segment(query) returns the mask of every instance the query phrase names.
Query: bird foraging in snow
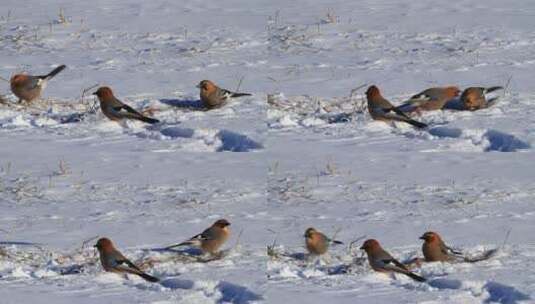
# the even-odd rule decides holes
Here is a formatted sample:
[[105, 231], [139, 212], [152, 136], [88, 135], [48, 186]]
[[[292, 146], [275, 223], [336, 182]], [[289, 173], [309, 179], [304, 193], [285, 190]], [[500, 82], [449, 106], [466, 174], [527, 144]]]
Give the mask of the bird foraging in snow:
[[422, 246], [422, 250], [424, 257], [424, 261], [427, 262], [461, 262], [474, 263], [486, 260], [490, 258], [495, 255], [499, 251], [496, 249], [487, 250], [478, 256], [474, 257], [470, 257], [464, 256], [462, 252], [456, 250], [446, 245], [438, 233], [434, 232], [428, 231], [419, 238], [425, 241]]
[[342, 242], [337, 240], [333, 240], [329, 238], [325, 235], [314, 228], [308, 228], [304, 233], [306, 247], [309, 253], [313, 255], [321, 255], [327, 252], [328, 248], [329, 248], [330, 244], [343, 244]]
[[374, 239], [369, 239], [365, 241], [360, 249], [364, 250], [367, 254], [369, 263], [372, 269], [376, 271], [385, 273], [390, 272], [400, 273], [405, 275], [417, 281], [425, 283], [426, 279], [412, 272], [404, 265], [398, 261], [382, 248], [378, 241]]
[[100, 107], [104, 115], [111, 120], [116, 121], [121, 121], [125, 119], [132, 119], [142, 121], [150, 124], [154, 124], [159, 122], [159, 120], [145, 116], [137, 111], [131, 107], [125, 104], [116, 98], [113, 94], [111, 88], [107, 87], [100, 87], [97, 91], [92, 94], [98, 97], [100, 103]]
[[489, 88], [481, 87], [470, 87], [464, 90], [461, 96], [461, 101], [465, 109], [472, 111], [487, 108], [493, 104], [499, 97], [492, 97], [488, 98], [487, 94], [504, 88], [500, 86], [495, 86], [493, 87], [487, 87]]
[[423, 234], [419, 239], [424, 240], [422, 247], [422, 251], [426, 262], [430, 262], [441, 261], [450, 261], [462, 258], [462, 253], [451, 248], [444, 243], [441, 237], [437, 233], [429, 231]]
[[191, 246], [199, 248], [205, 253], [213, 255], [217, 254], [219, 249], [228, 239], [230, 235], [230, 230], [229, 226], [231, 225], [228, 221], [224, 219], [220, 219], [215, 222], [210, 227], [206, 229], [201, 233], [194, 236], [188, 240], [184, 242], [177, 244], [169, 246], [165, 249], [170, 249], [175, 247], [184, 246]]
[[23, 101], [31, 102], [40, 97], [42, 91], [46, 88], [48, 81], [59, 73], [67, 67], [64, 65], [60, 65], [53, 70], [49, 73], [45, 75], [36, 76], [24, 74], [16, 74], [11, 77], [10, 82], [11, 92], [12, 90], [13, 94], [19, 98], [19, 103]]
[[428, 126], [426, 124], [413, 120], [404, 113], [396, 108], [387, 100], [382, 96], [378, 88], [374, 84], [368, 88], [366, 92], [368, 109], [370, 115], [374, 120], [387, 121], [399, 121], [403, 122], [408, 123], [418, 128], [425, 128]]
[[110, 272], [127, 274], [128, 273], [137, 275], [146, 280], [150, 282], [158, 282], [159, 279], [145, 273], [137, 266], [125, 257], [122, 253], [117, 250], [111, 240], [107, 238], [100, 238], [94, 247], [98, 249], [100, 258], [101, 265], [105, 271]]
[[453, 99], [459, 95], [460, 91], [458, 87], [454, 86], [450, 86], [446, 87], [435, 87], [427, 89], [413, 96], [397, 108], [405, 112], [422, 111], [426, 111], [439, 110], [443, 108], [447, 102]]
[[246, 96], [252, 96], [248, 93], [242, 93], [234, 92], [224, 89], [220, 88], [211, 81], [209, 80], [202, 80], [197, 86], [200, 90], [200, 99], [204, 106], [209, 109], [217, 108], [222, 106], [231, 98]]

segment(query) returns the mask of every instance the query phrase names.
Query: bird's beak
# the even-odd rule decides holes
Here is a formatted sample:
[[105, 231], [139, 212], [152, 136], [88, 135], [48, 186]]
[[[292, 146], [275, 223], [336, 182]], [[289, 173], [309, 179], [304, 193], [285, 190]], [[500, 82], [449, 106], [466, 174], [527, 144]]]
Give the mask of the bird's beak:
[[196, 88], [200, 88], [200, 84], [198, 84], [197, 83]]
[[424, 238], [426, 237], [422, 236], [420, 237], [419, 238], [419, 239], [424, 240], [426, 239]]
[[363, 245], [362, 247], [361, 245], [360, 250], [364, 250], [365, 249]]
[[92, 95], [97, 95], [97, 92], [93, 92]]

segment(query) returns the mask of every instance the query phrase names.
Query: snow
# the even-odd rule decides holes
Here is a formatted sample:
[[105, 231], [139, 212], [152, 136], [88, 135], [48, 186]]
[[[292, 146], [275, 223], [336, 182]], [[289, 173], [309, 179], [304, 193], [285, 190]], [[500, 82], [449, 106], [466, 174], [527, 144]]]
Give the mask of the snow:
[[[0, 147], [0, 296], [3, 303], [282, 303], [535, 303], [535, 193], [533, 84], [535, 5], [532, 1], [463, 0], [454, 2], [385, 0], [207, 1], [122, 1], [4, 0], [0, 8], [0, 77], [8, 79], [14, 72], [46, 73], [61, 63], [68, 68], [50, 81], [41, 101], [23, 110], [5, 82], [0, 91]], [[429, 86], [505, 86], [494, 106], [474, 112], [456, 110], [454, 102], [448, 110], [424, 113], [416, 118], [431, 126], [423, 131], [401, 123], [389, 124], [371, 120], [365, 109], [364, 89], [374, 83], [395, 104]], [[431, 229], [440, 233], [446, 242], [472, 256], [497, 247], [498, 254], [480, 263], [427, 263], [415, 271], [429, 280], [419, 284], [406, 277], [372, 272], [358, 248], [365, 238], [377, 238], [392, 255], [404, 261], [421, 255], [419, 235]], [[222, 259], [201, 262], [161, 248], [195, 235], [219, 218], [229, 219], [233, 234]], [[97, 236], [109, 236], [126, 256], [137, 262], [157, 261], [145, 269], [162, 280], [155, 285], [137, 277], [104, 273], [92, 246]], [[83, 89], [108, 84], [120, 99], [162, 121], [150, 126], [139, 122], [113, 123], [94, 109], [94, 98]], [[206, 78], [228, 89], [252, 93], [216, 110], [201, 111], [196, 84]], [[332, 248], [327, 256], [315, 259], [305, 256], [303, 232], [311, 226], [346, 243]]]

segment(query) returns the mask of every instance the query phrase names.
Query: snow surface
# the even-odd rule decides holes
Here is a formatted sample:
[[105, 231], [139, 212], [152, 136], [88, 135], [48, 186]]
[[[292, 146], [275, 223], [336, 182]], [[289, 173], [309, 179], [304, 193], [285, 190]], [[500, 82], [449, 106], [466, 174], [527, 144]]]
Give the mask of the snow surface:
[[[198, 1], [128, 1], [2, 0], [0, 7], [0, 76], [7, 78], [16, 72], [46, 73], [60, 63], [69, 67], [50, 82], [40, 103], [25, 110], [0, 103], [0, 303], [257, 303], [535, 303], [535, 153], [534, 66], [535, 62], [534, 1], [412, 1], [392, 0]], [[394, 104], [429, 86], [457, 84], [462, 87], [501, 85], [507, 87], [494, 107], [474, 112], [447, 110], [424, 114], [418, 119], [430, 125], [429, 131], [371, 121], [363, 106], [365, 86], [376, 83]], [[416, 271], [430, 281], [418, 284], [405, 277], [377, 274], [368, 268], [357, 248], [363, 237], [378, 239], [393, 255], [404, 261], [421, 254], [419, 236], [428, 229], [438, 231], [448, 243], [472, 255], [497, 247], [499, 253], [488, 261], [472, 264], [429, 263]], [[205, 263], [176, 259], [177, 253], [158, 249], [192, 236], [223, 216], [232, 223], [233, 237], [225, 247], [225, 258]], [[97, 84], [111, 86], [118, 97], [137, 108], [148, 109], [163, 123], [149, 126], [134, 122], [123, 125], [108, 121], [100, 112], [79, 116], [95, 102], [81, 91]], [[103, 272], [91, 247], [95, 236], [108, 236], [133, 261], [159, 261], [146, 271], [163, 279], [159, 284]], [[213, 111], [198, 111], [198, 81], [209, 78], [224, 87], [254, 93]], [[313, 261], [304, 258], [303, 233], [309, 225], [346, 242], [346, 246], [333, 247], [328, 257]], [[7, 103], [16, 101], [5, 82], [0, 91]], [[268, 248], [286, 255], [268, 257]]]

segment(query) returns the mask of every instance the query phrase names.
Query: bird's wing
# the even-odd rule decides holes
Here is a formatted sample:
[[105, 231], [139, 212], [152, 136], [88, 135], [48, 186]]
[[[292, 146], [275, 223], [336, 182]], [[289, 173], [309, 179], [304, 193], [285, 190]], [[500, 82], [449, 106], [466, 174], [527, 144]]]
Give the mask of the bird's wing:
[[166, 249], [169, 249], [180, 246], [189, 245], [200, 246], [200, 242], [208, 240], [213, 240], [215, 237], [215, 235], [211, 228], [209, 228], [204, 231], [203, 232], [192, 237], [186, 241], [173, 245], [166, 247]]
[[408, 100], [404, 102], [401, 106], [405, 106], [409, 105], [417, 107], [422, 105], [432, 100], [433, 99], [429, 96], [424, 94], [419, 94], [421, 95], [416, 95], [412, 97]]
[[233, 97], [234, 93], [228, 90], [220, 88], [217, 92], [218, 98], [225, 99], [227, 99]]
[[503, 87], [499, 86], [492, 86], [494, 87], [483, 88], [484, 95], [485, 94], [490, 93], [494, 91], [504, 89]]
[[396, 107], [392, 107], [394, 108], [388, 109], [390, 110], [401, 116], [405, 118], [410, 119], [405, 112], [402, 111]]
[[450, 247], [445, 244], [442, 244], [441, 246], [441, 250], [446, 254], [452, 253], [453, 254], [458, 255], [462, 255], [463, 253]]
[[120, 113], [120, 112], [124, 110], [125, 111], [129, 113], [140, 115], [141, 115], [140, 113], [131, 107], [123, 103], [123, 104], [116, 106], [113, 107], [113, 110]]
[[129, 260], [123, 257], [122, 259], [116, 259], [117, 265], [121, 265], [126, 264], [128, 267], [129, 268], [133, 269], [137, 271], [142, 272], [142, 270], [136, 265]]
[[22, 87], [26, 90], [31, 90], [39, 87], [43, 82], [43, 80], [38, 77], [34, 76], [28, 76], [28, 81], [26, 81], [20, 86]]
[[408, 271], [408, 268], [403, 264], [397, 260], [396, 259], [392, 259], [391, 262], [396, 266], [404, 270]]
[[217, 238], [217, 234], [214, 228], [210, 227], [205, 230], [200, 234], [197, 236], [199, 240], [213, 240]]

